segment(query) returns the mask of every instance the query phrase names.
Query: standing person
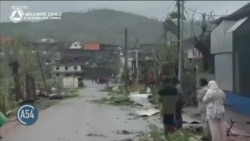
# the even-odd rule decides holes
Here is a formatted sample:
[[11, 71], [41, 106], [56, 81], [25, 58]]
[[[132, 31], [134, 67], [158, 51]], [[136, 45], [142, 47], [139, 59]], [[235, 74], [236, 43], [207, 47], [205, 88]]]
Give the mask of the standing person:
[[176, 104], [177, 98], [177, 90], [173, 84], [171, 78], [167, 78], [167, 77], [163, 79], [163, 85], [164, 85], [162, 89], [160, 89], [158, 93], [159, 93], [160, 97], [159, 97], [160, 99], [159, 100], [161, 104], [161, 114], [163, 118], [164, 129], [164, 133], [167, 138], [169, 132], [172, 133], [175, 131], [175, 126], [174, 117]]
[[226, 132], [223, 122], [225, 111], [224, 107], [225, 93], [220, 89], [215, 81], [210, 81], [208, 84], [208, 89], [203, 99], [203, 101], [206, 105], [206, 111], [212, 137], [212, 141], [226, 141]]
[[197, 91], [197, 96], [198, 110], [200, 111], [201, 115], [203, 131], [203, 135], [201, 139], [201, 140], [206, 141], [211, 140], [210, 130], [208, 121], [206, 115], [206, 107], [205, 103], [202, 102], [203, 98], [205, 95], [208, 89], [208, 82], [205, 78], [201, 78], [199, 83], [200, 87]]
[[177, 78], [173, 78], [173, 83], [175, 87], [176, 88], [178, 93], [177, 96], [176, 110], [175, 113], [175, 121], [176, 129], [178, 129], [182, 128], [183, 119], [182, 118], [183, 99], [183, 93], [181, 85], [178, 79]]

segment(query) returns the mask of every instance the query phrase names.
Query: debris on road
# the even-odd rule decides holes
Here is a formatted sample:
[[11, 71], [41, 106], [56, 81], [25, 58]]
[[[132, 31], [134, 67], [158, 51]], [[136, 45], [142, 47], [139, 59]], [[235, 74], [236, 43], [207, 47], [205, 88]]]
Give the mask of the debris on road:
[[120, 130], [122, 131], [117, 131], [116, 134], [120, 134], [129, 135], [134, 133], [126, 130]]
[[63, 95], [61, 94], [51, 94], [47, 97], [50, 99], [63, 99]]
[[103, 104], [119, 105], [133, 105], [133, 102], [124, 94], [115, 93], [111, 93], [109, 97], [104, 97], [103, 99], [99, 100], [93, 100], [93, 102], [95, 102]]
[[144, 117], [148, 117], [156, 115], [160, 113], [161, 112], [157, 109], [152, 108], [152, 109], [141, 110], [137, 110], [135, 111], [139, 116]]
[[[133, 141], [135, 140], [129, 138], [129, 139], [118, 140], [121, 141]], [[116, 141], [116, 140], [115, 139], [115, 141]]]
[[105, 137], [105, 138], [107, 137], [101, 134], [90, 133], [85, 136], [92, 137]]

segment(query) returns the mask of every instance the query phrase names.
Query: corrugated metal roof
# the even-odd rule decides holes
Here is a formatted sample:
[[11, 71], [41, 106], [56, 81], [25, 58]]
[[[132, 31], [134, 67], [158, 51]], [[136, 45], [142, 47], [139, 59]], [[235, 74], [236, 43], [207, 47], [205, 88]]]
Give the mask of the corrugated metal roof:
[[248, 18], [247, 16], [246, 18], [244, 18], [236, 22], [227, 32], [227, 33], [232, 32], [238, 29]]
[[245, 17], [249, 17], [250, 15], [250, 3], [249, 3], [245, 5], [236, 11], [231, 14], [227, 16], [223, 17], [220, 18], [215, 20], [214, 22], [215, 24], [219, 24], [224, 20], [239, 20]]

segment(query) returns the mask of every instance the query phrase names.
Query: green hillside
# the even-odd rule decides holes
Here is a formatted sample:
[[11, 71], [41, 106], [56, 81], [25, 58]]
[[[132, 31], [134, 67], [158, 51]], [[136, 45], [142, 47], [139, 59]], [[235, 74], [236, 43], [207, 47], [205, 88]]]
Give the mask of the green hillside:
[[142, 42], [153, 42], [159, 39], [161, 32], [162, 27], [160, 22], [149, 18], [128, 13], [118, 11], [103, 9], [97, 10], [92, 10], [85, 13], [62, 13], [62, 20], [53, 20], [37, 22], [25, 22], [14, 24], [16, 23], [2, 23], [1, 25], [0, 34], [2, 35], [21, 36], [25, 38], [36, 40], [42, 38], [46, 38], [51, 37], [59, 40], [70, 41], [75, 41], [77, 40], [85, 42], [90, 41], [96, 41], [94, 40], [110, 43], [119, 43], [123, 44], [124, 36], [124, 28], [128, 28], [129, 41], [133, 41], [137, 38]]
[[[84, 13], [78, 13], [70, 12], [62, 14], [62, 20], [50, 20], [38, 22], [24, 22], [16, 24], [17, 23], [1, 23], [0, 30], [0, 35], [4, 35], [17, 36], [31, 40], [38, 40], [42, 38], [53, 38], [60, 41], [71, 41], [69, 42], [78, 41], [84, 42], [93, 41], [99, 41], [105, 43], [124, 44], [124, 29], [127, 28], [128, 30], [128, 40], [130, 44], [134, 44], [136, 38], [138, 38], [140, 43], [153, 43], [159, 40], [162, 34], [163, 30], [162, 23], [154, 19], [151, 19], [146, 17], [124, 12], [106, 9], [100, 9], [96, 10], [92, 10]], [[184, 38], [186, 39], [192, 36], [191, 24], [188, 22], [184, 22]], [[195, 34], [199, 33], [199, 27], [195, 24]]]

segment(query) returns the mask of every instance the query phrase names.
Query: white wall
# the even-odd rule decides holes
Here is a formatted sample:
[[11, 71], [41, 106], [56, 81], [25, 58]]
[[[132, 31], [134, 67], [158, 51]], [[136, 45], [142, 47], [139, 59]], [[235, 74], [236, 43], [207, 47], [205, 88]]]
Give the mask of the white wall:
[[226, 32], [234, 25], [235, 21], [223, 21], [212, 31], [211, 36], [211, 53], [214, 54], [219, 53], [232, 52], [233, 50], [233, 42], [232, 38], [233, 36], [232, 32]]
[[222, 54], [216, 54], [215, 57], [215, 77], [218, 84], [220, 88], [224, 90], [233, 91], [233, 68], [232, 53], [226, 53]]
[[70, 49], [81, 49], [82, 47], [80, 42], [76, 42], [72, 43], [72, 45], [70, 47]]
[[76, 77], [64, 77], [63, 80], [63, 88], [77, 88], [78, 86], [78, 78]]

